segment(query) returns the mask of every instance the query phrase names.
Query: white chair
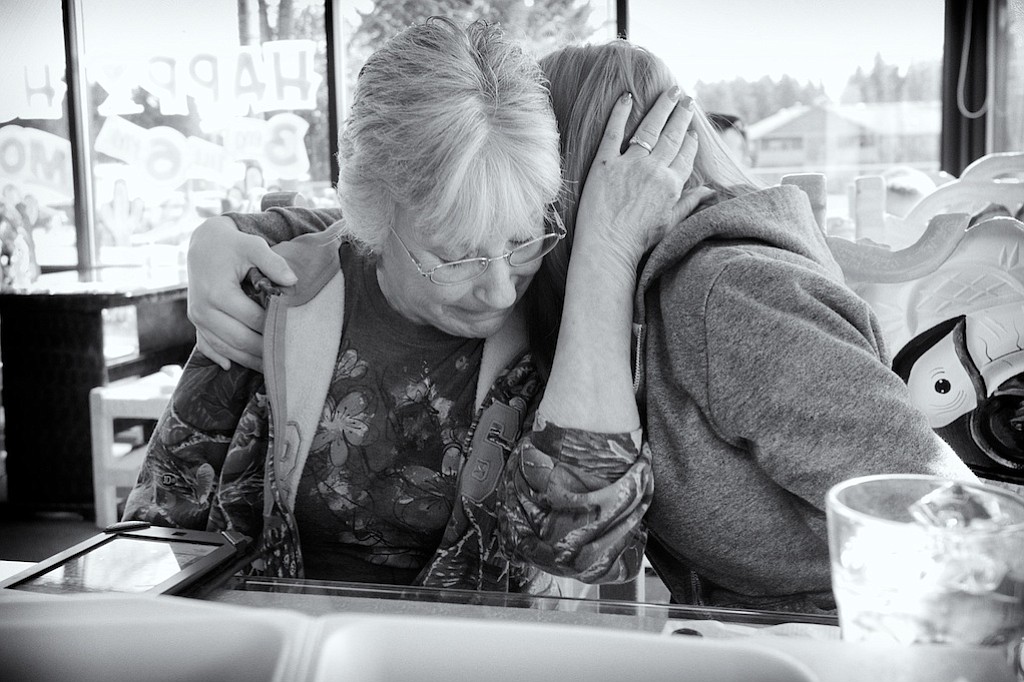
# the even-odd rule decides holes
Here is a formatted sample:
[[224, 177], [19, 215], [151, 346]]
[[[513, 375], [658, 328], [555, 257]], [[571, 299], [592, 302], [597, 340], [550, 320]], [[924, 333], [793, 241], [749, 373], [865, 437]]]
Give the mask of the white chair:
[[126, 443], [115, 443], [114, 419], [158, 420], [164, 412], [182, 371], [179, 367], [170, 366], [156, 373], [141, 377], [126, 379], [90, 390], [90, 407], [95, 518], [97, 527], [104, 528], [117, 521], [118, 488], [130, 488], [135, 484], [145, 455], [146, 444], [136, 447]]
[[1007, 209], [1013, 215], [1017, 215], [1024, 203], [1024, 152], [990, 154], [977, 160], [964, 169], [960, 178], [940, 186], [930, 194], [922, 198], [907, 215], [903, 222], [911, 229], [922, 231], [934, 216], [945, 213], [962, 213], [975, 214], [991, 204], [997, 204]]
[[[854, 241], [834, 236], [825, 238], [849, 286], [873, 308], [893, 362], [893, 369], [907, 382], [913, 400], [943, 439], [981, 476], [1020, 488], [1024, 477], [1024, 447], [1015, 424], [1021, 403], [1017, 382], [1024, 380], [1024, 227], [1024, 154], [1018, 153], [988, 155], [967, 168], [960, 179], [949, 182], [921, 200], [907, 217], [926, 225], [919, 237], [907, 247], [893, 249], [889, 239]], [[871, 237], [865, 228], [879, 227], [881, 177], [857, 178], [857, 237]], [[993, 203], [1017, 216], [975, 213]], [[876, 221], [870, 225], [860, 224], [866, 218]]]
[[816, 221], [823, 234], [826, 230], [827, 186], [826, 176], [822, 173], [811, 172], [807, 173], [795, 173], [783, 175], [779, 184], [789, 184], [797, 186], [807, 194]]
[[886, 214], [886, 195], [883, 178], [879, 176], [863, 176], [855, 179], [851, 199], [851, 218], [854, 222], [856, 239], [866, 238], [880, 244], [889, 244], [894, 251], [906, 248], [922, 237], [933, 218], [939, 215], [958, 213], [974, 215], [993, 205], [1001, 206], [1019, 219], [1024, 209], [1024, 152], [1004, 152], [989, 154], [976, 160], [964, 169], [959, 178], [941, 185], [918, 201], [903, 218]]

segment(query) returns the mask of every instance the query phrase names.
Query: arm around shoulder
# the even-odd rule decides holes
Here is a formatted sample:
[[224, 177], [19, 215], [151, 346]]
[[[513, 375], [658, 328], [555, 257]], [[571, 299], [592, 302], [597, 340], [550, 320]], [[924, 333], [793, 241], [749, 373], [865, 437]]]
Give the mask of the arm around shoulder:
[[290, 240], [305, 234], [322, 232], [342, 218], [340, 209], [327, 208], [275, 207], [259, 213], [229, 213], [222, 216], [231, 220], [240, 232], [261, 237], [270, 245]]

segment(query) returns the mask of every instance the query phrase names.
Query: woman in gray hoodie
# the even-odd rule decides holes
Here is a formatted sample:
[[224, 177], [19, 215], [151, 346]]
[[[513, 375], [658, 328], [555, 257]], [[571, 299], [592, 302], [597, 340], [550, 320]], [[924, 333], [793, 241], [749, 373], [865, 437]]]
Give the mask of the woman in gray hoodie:
[[[761, 188], [736, 165], [699, 109], [690, 123], [699, 143], [689, 184], [714, 190], [695, 212], [667, 232], [638, 272], [634, 307], [635, 387], [655, 472], [655, 495], [645, 519], [649, 534], [646, 554], [677, 602], [807, 612], [833, 612], [824, 508], [826, 490], [846, 478], [879, 473], [924, 473], [971, 481], [975, 477], [949, 446], [934, 433], [891, 366], [878, 321], [868, 304], [847, 287], [802, 190], [790, 185]], [[531, 292], [562, 291], [572, 240], [574, 210], [616, 93], [628, 89], [636, 103], [624, 136], [626, 140], [659, 93], [675, 82], [662, 60], [625, 40], [603, 45], [563, 48], [542, 60], [560, 133], [566, 194], [561, 209], [570, 236], [544, 260]], [[539, 300], [531, 329], [535, 354], [551, 357], [561, 301]]]

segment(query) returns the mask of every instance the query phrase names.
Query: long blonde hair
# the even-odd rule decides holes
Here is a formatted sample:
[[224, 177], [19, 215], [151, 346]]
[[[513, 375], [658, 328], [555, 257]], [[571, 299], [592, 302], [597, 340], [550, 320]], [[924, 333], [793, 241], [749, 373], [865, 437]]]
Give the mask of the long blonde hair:
[[[531, 341], [543, 369], [549, 368], [559, 327], [565, 284], [579, 198], [615, 101], [626, 91], [633, 95], [633, 107], [623, 135], [623, 151], [645, 115], [661, 93], [676, 84], [674, 77], [663, 62], [647, 50], [624, 40], [616, 40], [605, 44], [574, 46], [558, 50], [541, 59], [541, 67], [548, 79], [552, 103], [559, 129], [563, 174], [563, 190], [557, 206], [568, 235], [544, 260], [528, 295]], [[732, 158], [699, 105], [695, 105], [692, 127], [698, 138], [698, 149], [687, 188], [703, 185], [715, 190], [714, 202], [758, 189], [760, 183], [748, 175]]]

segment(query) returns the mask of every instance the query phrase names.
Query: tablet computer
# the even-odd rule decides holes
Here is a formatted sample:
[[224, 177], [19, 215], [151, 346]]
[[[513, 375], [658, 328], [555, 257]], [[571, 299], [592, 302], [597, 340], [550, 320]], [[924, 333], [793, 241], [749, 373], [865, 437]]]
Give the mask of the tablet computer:
[[144, 522], [122, 522], [111, 526], [95, 536], [32, 566], [0, 582], [0, 588], [52, 594], [101, 593], [135, 593], [180, 594], [206, 578], [237, 564], [250, 545], [248, 537], [233, 531], [218, 532], [189, 530], [151, 526]]

